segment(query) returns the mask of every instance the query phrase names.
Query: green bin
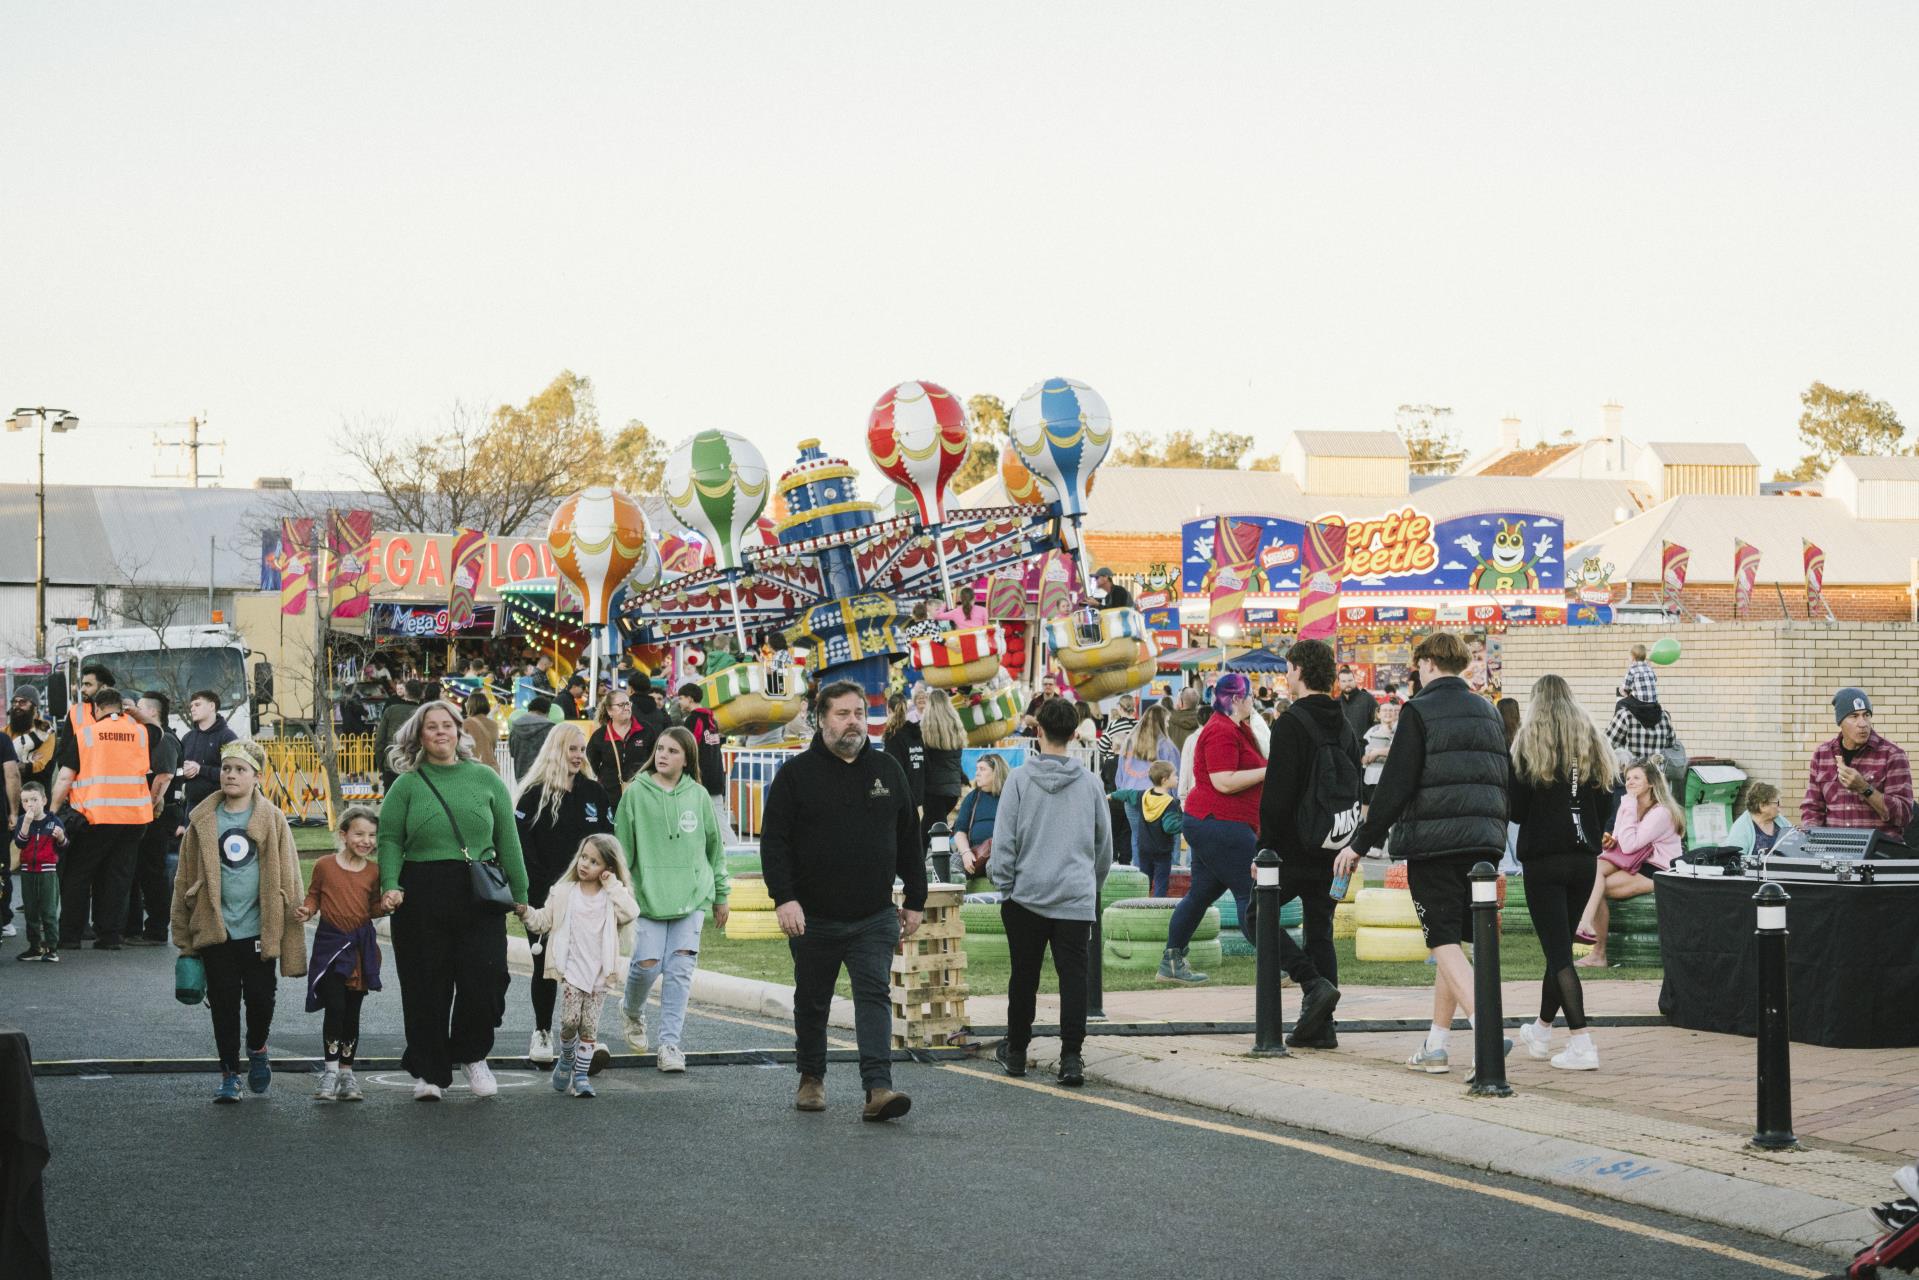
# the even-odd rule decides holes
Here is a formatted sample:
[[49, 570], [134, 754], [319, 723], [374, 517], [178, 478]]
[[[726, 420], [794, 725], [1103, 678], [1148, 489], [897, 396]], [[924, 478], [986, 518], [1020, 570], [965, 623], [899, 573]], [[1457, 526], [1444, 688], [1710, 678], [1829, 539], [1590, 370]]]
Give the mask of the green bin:
[[1734, 808], [1740, 791], [1748, 779], [1745, 771], [1728, 762], [1695, 760], [1689, 765], [1683, 801], [1687, 822], [1686, 847], [1690, 849], [1724, 844], [1735, 815]]

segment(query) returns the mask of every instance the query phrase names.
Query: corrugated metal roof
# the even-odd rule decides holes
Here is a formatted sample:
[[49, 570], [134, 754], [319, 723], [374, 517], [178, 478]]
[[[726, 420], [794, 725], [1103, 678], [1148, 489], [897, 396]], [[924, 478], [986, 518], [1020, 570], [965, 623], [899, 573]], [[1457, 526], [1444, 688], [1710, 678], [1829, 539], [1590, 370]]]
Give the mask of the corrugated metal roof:
[[1581, 447], [1577, 442], [1557, 445], [1542, 445], [1510, 452], [1479, 469], [1476, 474], [1491, 476], [1535, 476], [1547, 467]]
[[1404, 458], [1408, 456], [1408, 450], [1402, 438], [1394, 431], [1297, 431], [1293, 436], [1308, 456], [1353, 458], [1362, 457], [1381, 457]]
[[1919, 554], [1919, 522], [1861, 521], [1836, 499], [1805, 497], [1687, 495], [1673, 498], [1638, 517], [1573, 546], [1568, 564], [1590, 555], [1614, 563], [1614, 581], [1658, 581], [1662, 542], [1673, 541], [1690, 550], [1688, 581], [1731, 583], [1734, 539], [1742, 539], [1761, 551], [1760, 582], [1798, 582], [1802, 576], [1802, 539], [1809, 539], [1826, 552], [1826, 581], [1830, 584], [1907, 584], [1912, 559]]
[[1884, 457], [1851, 456], [1839, 459], [1834, 468], [1843, 466], [1860, 480], [1885, 481], [1919, 481], [1919, 457]]
[[1759, 462], [1748, 446], [1742, 443], [1696, 442], [1653, 442], [1646, 446], [1663, 465], [1757, 467]]

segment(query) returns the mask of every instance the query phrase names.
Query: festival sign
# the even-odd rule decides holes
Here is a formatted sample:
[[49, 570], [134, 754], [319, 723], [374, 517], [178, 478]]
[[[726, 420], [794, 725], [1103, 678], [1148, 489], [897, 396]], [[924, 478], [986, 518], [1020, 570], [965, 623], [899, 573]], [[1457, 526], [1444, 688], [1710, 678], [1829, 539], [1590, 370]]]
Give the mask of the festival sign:
[[558, 577], [554, 556], [544, 537], [513, 538], [487, 537], [477, 553], [462, 547], [463, 556], [455, 558], [455, 535], [384, 531], [376, 531], [371, 538], [367, 567], [374, 597], [402, 597], [434, 602], [449, 601], [458, 566], [473, 572], [472, 595], [478, 601], [498, 601], [501, 588]]
[[431, 605], [382, 604], [375, 608], [375, 620], [380, 633], [413, 638], [447, 638], [461, 633], [491, 634], [494, 626], [494, 608], [489, 606], [471, 611], [466, 625], [455, 625], [450, 606], [437, 608]]
[[[1480, 593], [1506, 595], [1560, 592], [1566, 587], [1561, 521], [1557, 516], [1523, 512], [1477, 512], [1438, 522], [1411, 505], [1382, 515], [1354, 521], [1332, 512], [1310, 523], [1345, 525], [1345, 547], [1340, 596]], [[1268, 516], [1234, 516], [1191, 520], [1182, 525], [1181, 585], [1185, 594], [1211, 597], [1223, 570], [1237, 577], [1249, 551], [1240, 531], [1251, 526], [1257, 534], [1246, 591], [1250, 595], [1295, 595], [1300, 589], [1301, 556], [1307, 522]], [[1221, 556], [1219, 529], [1229, 529], [1232, 541]]]

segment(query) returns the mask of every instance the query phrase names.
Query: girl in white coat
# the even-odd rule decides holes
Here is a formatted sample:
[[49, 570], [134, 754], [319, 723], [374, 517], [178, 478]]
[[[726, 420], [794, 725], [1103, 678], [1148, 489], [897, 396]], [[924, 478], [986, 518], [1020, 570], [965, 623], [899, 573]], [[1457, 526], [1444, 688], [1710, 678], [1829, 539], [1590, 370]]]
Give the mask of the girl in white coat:
[[586, 837], [564, 875], [553, 886], [543, 907], [516, 907], [528, 934], [546, 933], [545, 971], [560, 978], [562, 1002], [561, 1022], [562, 1050], [551, 1077], [553, 1088], [579, 1098], [596, 1095], [589, 1076], [607, 1062], [606, 1050], [597, 1041], [598, 1022], [606, 993], [614, 987], [623, 942], [631, 945], [631, 927], [638, 910], [618, 842], [607, 834]]

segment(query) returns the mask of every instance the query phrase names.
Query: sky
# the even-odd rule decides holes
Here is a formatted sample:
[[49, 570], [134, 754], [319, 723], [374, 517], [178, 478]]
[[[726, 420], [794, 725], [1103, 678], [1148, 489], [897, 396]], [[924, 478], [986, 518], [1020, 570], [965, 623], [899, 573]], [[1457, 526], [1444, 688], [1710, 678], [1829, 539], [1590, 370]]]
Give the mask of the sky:
[[[332, 442], [346, 423], [430, 432], [459, 404], [521, 402], [566, 368], [592, 377], [606, 424], [642, 419], [670, 444], [712, 426], [745, 434], [780, 471], [809, 435], [864, 463], [865, 414], [885, 388], [914, 377], [1008, 400], [1045, 376], [1074, 376], [1102, 392], [1121, 432], [1236, 430], [1273, 453], [1293, 429], [1389, 429], [1399, 403], [1446, 404], [1475, 451], [1514, 413], [1528, 435], [1597, 431], [1602, 402], [1617, 398], [1635, 440], [1746, 440], [1768, 471], [1796, 460], [1797, 394], [1815, 379], [1889, 399], [1919, 434], [1919, 168], [1918, 6], [1903, 4], [1075, 4], [134, 4], [7, 5], [0, 18], [8, 69], [0, 107], [1, 401], [70, 408], [84, 427], [49, 443], [51, 480], [153, 482], [152, 425], [204, 416], [232, 486], [268, 473], [319, 486], [355, 478]], [[0, 435], [0, 476], [32, 479], [30, 438]]]

